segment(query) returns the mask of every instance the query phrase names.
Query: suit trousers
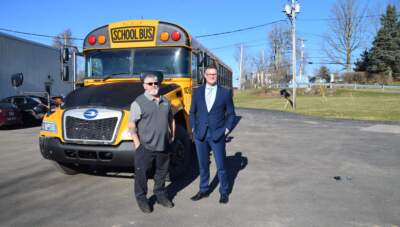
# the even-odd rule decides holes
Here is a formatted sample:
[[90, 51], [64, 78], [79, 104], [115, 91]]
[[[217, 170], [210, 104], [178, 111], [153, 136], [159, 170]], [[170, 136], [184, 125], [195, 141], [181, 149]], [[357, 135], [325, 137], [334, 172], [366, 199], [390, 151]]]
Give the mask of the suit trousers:
[[147, 149], [141, 144], [136, 151], [135, 156], [135, 177], [134, 188], [135, 196], [137, 200], [141, 200], [146, 199], [147, 193], [147, 180], [148, 178], [147, 173], [150, 168], [152, 168], [153, 161], [155, 160], [154, 188], [153, 193], [158, 197], [162, 196], [166, 196], [165, 185], [166, 177], [168, 172], [170, 157], [168, 152], [151, 151]]
[[210, 176], [209, 166], [210, 150], [212, 150], [214, 155], [217, 171], [218, 179], [220, 184], [219, 191], [222, 194], [228, 194], [228, 181], [226, 167], [226, 160], [225, 141], [223, 136], [218, 142], [213, 141], [211, 134], [207, 128], [206, 136], [203, 141], [196, 139], [195, 140], [196, 151], [198, 160], [200, 176], [200, 191], [205, 192], [209, 191], [209, 174]]

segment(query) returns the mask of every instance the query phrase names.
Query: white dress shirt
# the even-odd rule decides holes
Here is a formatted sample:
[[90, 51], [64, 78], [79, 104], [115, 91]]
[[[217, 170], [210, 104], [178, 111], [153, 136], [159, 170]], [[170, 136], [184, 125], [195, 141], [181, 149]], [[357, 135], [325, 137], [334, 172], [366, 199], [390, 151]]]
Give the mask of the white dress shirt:
[[217, 85], [212, 86], [208, 84], [206, 84], [205, 91], [205, 96], [207, 108], [207, 109], [209, 113], [215, 101], [216, 97], [217, 89]]

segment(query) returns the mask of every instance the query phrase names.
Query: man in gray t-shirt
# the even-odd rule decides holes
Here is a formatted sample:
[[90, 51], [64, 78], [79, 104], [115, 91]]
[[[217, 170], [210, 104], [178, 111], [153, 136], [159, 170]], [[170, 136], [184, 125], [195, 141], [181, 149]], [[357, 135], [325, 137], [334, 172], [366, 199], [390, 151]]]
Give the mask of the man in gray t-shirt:
[[145, 93], [137, 97], [135, 101], [131, 104], [129, 124], [128, 124], [135, 148], [135, 180], [134, 187], [135, 195], [139, 208], [146, 213], [150, 213], [152, 209], [147, 198], [147, 177], [146, 173], [148, 169], [152, 167], [153, 160], [155, 161], [154, 190], [158, 203], [166, 207], [173, 207], [173, 203], [168, 198], [165, 188], [165, 181], [169, 166], [169, 154], [167, 150], [168, 144], [174, 140], [175, 130], [175, 122], [173, 118], [170, 102], [164, 97], [159, 95], [159, 88], [160, 80], [155, 71], [154, 73], [147, 73], [143, 75], [143, 85]]

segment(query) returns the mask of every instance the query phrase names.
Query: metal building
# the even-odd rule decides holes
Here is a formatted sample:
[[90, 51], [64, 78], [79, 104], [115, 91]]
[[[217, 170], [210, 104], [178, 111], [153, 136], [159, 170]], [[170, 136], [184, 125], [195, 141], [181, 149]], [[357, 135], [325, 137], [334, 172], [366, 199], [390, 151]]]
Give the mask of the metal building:
[[[17, 37], [0, 32], [0, 99], [13, 95], [22, 94], [25, 92], [48, 92], [51, 96], [58, 95], [66, 95], [72, 90], [73, 86], [70, 81], [61, 81], [61, 69], [60, 50], [56, 48]], [[24, 80], [22, 86], [15, 88], [11, 86], [11, 76], [18, 73], [22, 73]], [[70, 80], [72, 80], [70, 75]]]

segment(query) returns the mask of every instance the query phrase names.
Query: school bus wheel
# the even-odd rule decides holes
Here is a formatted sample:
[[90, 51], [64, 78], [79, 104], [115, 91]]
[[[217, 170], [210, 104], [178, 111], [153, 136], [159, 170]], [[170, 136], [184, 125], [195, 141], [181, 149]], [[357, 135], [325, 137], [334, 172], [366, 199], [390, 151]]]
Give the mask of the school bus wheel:
[[192, 159], [193, 155], [191, 143], [188, 136], [185, 127], [177, 123], [176, 128], [176, 135], [175, 140], [171, 146], [171, 158], [170, 163], [169, 180], [172, 181], [188, 171], [189, 164]]

